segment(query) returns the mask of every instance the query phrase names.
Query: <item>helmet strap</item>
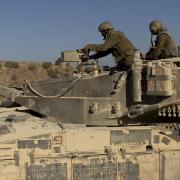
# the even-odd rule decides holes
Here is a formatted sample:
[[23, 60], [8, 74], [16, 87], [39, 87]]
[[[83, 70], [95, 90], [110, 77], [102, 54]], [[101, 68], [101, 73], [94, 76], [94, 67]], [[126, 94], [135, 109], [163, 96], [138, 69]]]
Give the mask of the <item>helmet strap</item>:
[[154, 47], [153, 36], [152, 32], [151, 35], [151, 47]]
[[103, 40], [106, 40], [109, 33], [109, 30], [103, 30], [105, 31], [101, 31], [102, 37], [103, 35]]

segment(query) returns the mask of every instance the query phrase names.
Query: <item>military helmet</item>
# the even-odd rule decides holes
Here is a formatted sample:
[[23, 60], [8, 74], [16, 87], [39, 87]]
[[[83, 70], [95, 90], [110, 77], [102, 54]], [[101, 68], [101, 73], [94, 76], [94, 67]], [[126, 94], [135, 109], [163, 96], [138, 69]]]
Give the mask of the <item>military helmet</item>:
[[98, 31], [102, 32], [100, 31], [104, 31], [108, 30], [113, 29], [112, 23], [108, 21], [104, 21], [106, 22], [103, 22], [99, 25], [98, 30]]
[[155, 20], [151, 22], [149, 26], [149, 28], [152, 34], [157, 34], [160, 30], [164, 29], [164, 27], [162, 23], [158, 20]]

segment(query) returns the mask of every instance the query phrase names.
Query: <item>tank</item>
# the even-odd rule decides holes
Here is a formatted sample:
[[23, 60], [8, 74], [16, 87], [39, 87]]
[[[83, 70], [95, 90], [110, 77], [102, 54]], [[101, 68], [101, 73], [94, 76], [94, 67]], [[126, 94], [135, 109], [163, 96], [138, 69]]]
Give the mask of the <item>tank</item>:
[[141, 59], [139, 51], [135, 52], [132, 68], [120, 71], [116, 68], [107, 68], [104, 70], [99, 69], [97, 62], [81, 63], [81, 53], [72, 51], [66, 51], [62, 53], [61, 61], [66, 62], [78, 62], [81, 72], [78, 72], [41, 81], [32, 82], [26, 81], [20, 88], [16, 89], [0, 86], [0, 94], [6, 98], [2, 104], [9, 102], [10, 108], [0, 108], [0, 179], [19, 180], [90, 180], [158, 180], [180, 179], [179, 171], [180, 165], [179, 161], [180, 153], [180, 133], [179, 128], [180, 106], [179, 84], [180, 58], [165, 59], [149, 61]]

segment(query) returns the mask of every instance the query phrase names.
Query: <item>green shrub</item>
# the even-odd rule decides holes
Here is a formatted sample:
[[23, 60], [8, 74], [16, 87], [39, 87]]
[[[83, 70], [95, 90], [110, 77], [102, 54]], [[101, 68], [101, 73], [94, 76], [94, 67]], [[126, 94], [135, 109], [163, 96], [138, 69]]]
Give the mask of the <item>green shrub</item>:
[[51, 68], [47, 68], [47, 72], [49, 76], [50, 77], [54, 78], [57, 77], [57, 76], [59, 73], [57, 68], [53, 68], [49, 67]]
[[16, 75], [12, 75], [11, 78], [12, 81], [17, 81], [17, 76]]
[[44, 62], [42, 65], [42, 67], [46, 69], [52, 66], [52, 63], [50, 62]]
[[35, 71], [37, 67], [36, 66], [35, 64], [31, 64], [28, 66], [28, 70], [31, 71]]
[[10, 68], [18, 68], [19, 66], [18, 62], [8, 61], [6, 62], [5, 63], [5, 67]]
[[74, 67], [69, 63], [67, 63], [65, 68], [67, 73], [71, 73], [75, 71], [77, 69]]

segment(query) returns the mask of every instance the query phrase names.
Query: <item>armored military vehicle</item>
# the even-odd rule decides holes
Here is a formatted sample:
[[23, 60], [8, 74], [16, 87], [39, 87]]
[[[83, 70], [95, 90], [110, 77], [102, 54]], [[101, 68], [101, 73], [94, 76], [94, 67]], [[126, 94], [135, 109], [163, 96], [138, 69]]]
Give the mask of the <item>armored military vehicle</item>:
[[[26, 81], [18, 90], [0, 86], [1, 95], [7, 98], [15, 107], [0, 109], [0, 179], [5, 180], [105, 180], [179, 180], [180, 156], [180, 133], [179, 128], [180, 106], [180, 92], [178, 83], [180, 78], [180, 58], [165, 59], [149, 61], [141, 59], [138, 50], [134, 57], [132, 68], [125, 71], [120, 71], [115, 68], [106, 68], [106, 70], [100, 70], [96, 62], [80, 64], [81, 73], [78, 72], [41, 81], [33, 82]], [[62, 62], [68, 62], [75, 61], [80, 63], [79, 52], [64, 51], [62, 55]], [[18, 107], [15, 105], [23, 105]]]

